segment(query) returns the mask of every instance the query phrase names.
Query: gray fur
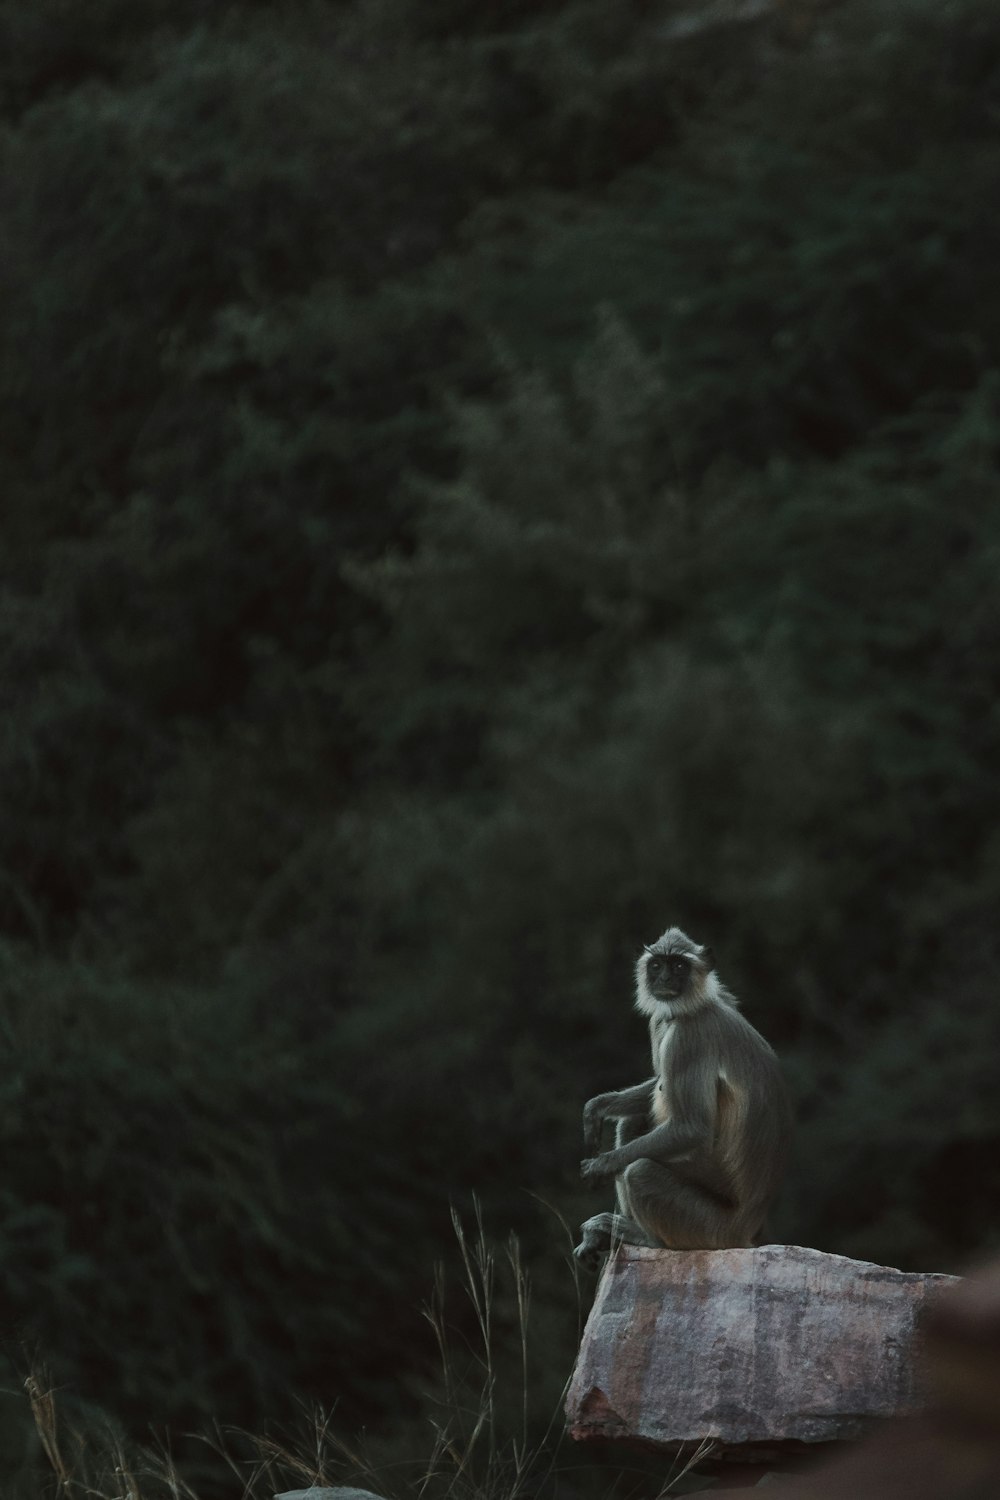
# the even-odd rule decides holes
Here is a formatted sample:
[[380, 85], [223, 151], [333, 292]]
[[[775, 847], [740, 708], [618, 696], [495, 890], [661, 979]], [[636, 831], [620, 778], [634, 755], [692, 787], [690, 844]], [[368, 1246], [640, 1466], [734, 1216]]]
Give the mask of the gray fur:
[[597, 1264], [614, 1242], [664, 1246], [675, 1249], [735, 1248], [754, 1244], [783, 1176], [790, 1132], [790, 1111], [777, 1060], [768, 1043], [740, 1013], [734, 997], [718, 981], [709, 952], [672, 927], [642, 953], [636, 967], [636, 1005], [649, 1019], [654, 1076], [635, 1087], [591, 1098], [584, 1110], [584, 1144], [597, 1149], [604, 1120], [617, 1121], [615, 1147], [581, 1163], [585, 1180], [615, 1178], [619, 1213], [598, 1215], [585, 1222], [576, 1255], [587, 1264]]

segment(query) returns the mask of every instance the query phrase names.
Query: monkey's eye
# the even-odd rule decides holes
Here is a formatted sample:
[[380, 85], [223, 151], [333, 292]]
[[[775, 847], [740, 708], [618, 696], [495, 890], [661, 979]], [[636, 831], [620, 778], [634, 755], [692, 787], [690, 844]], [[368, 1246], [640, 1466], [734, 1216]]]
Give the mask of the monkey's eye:
[[647, 973], [654, 974], [665, 968], [674, 976], [682, 976], [688, 972], [690, 960], [682, 955], [667, 955], [651, 954], [648, 960]]

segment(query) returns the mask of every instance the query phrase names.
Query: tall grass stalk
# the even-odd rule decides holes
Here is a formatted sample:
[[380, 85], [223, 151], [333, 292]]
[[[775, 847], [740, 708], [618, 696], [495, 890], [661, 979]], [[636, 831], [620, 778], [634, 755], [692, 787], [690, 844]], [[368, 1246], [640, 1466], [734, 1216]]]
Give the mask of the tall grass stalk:
[[[333, 1411], [316, 1405], [306, 1412], [303, 1432], [284, 1440], [221, 1429], [203, 1439], [233, 1476], [239, 1500], [270, 1500], [276, 1491], [293, 1487], [359, 1485], [391, 1500], [517, 1500], [526, 1495], [550, 1497], [574, 1488], [574, 1479], [590, 1465], [561, 1461], [562, 1413], [569, 1375], [540, 1432], [532, 1430], [531, 1285], [518, 1239], [511, 1234], [500, 1253], [489, 1241], [478, 1200], [470, 1233], [456, 1211], [451, 1215], [461, 1263], [461, 1289], [472, 1316], [453, 1320], [445, 1270], [436, 1268], [430, 1300], [421, 1311], [432, 1331], [439, 1362], [438, 1388], [427, 1396], [429, 1440], [418, 1457], [389, 1460], [370, 1450], [364, 1435], [351, 1441], [336, 1431]], [[40, 1443], [52, 1474], [45, 1493], [57, 1500], [200, 1500], [199, 1494], [181, 1476], [165, 1443], [159, 1453], [127, 1444], [109, 1421], [65, 1421], [45, 1371], [36, 1371], [24, 1382]], [[705, 1444], [670, 1468], [656, 1499], [682, 1488], [692, 1468], [711, 1455], [713, 1444]], [[566, 1253], [577, 1292], [578, 1334], [583, 1322], [583, 1299], [574, 1258]], [[34, 1487], [15, 1500], [41, 1500]], [[571, 1250], [572, 1236], [564, 1220], [556, 1214]]]

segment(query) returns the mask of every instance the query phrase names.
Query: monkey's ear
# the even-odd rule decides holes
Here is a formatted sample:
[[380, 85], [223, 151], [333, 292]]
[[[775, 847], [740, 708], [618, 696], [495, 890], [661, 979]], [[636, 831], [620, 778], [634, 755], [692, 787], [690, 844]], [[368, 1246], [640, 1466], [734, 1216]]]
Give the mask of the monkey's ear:
[[705, 945], [701, 951], [701, 961], [708, 972], [714, 971], [716, 964], [715, 957], [713, 951], [709, 946]]

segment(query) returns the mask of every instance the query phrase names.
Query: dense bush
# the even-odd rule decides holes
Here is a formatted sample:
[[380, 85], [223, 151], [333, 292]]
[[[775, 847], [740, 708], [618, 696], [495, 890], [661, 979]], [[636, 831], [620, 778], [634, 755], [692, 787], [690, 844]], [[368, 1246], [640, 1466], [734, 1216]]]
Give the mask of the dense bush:
[[522, 1234], [554, 1384], [572, 1356], [575, 1299], [546, 1199], [571, 1219], [594, 1205], [576, 1181], [579, 1104], [642, 1068], [643, 1028], [629, 1010], [634, 951], [672, 919], [714, 942], [726, 976], [785, 1057], [802, 1119], [796, 1165], [774, 1232], [854, 1254], [944, 1270], [997, 1237], [964, 1188], [992, 1180], [1000, 1120], [992, 1079], [998, 859], [1000, 424], [997, 168], [1000, 19], [981, 1], [776, 6], [774, 18], [696, 28], [682, 6], [369, 1], [204, 7], [100, 5], [83, 27], [55, 0], [28, 11], [0, 1], [4, 554], [0, 564], [0, 910], [5, 1162], [0, 1221], [8, 1344], [43, 1348], [59, 1375], [132, 1423], [285, 1422], [300, 1396], [338, 1402], [342, 1421], [393, 1428], [416, 1413], [427, 1348], [418, 1310], [451, 1237], [449, 1206], [480, 1195], [489, 1225]]

